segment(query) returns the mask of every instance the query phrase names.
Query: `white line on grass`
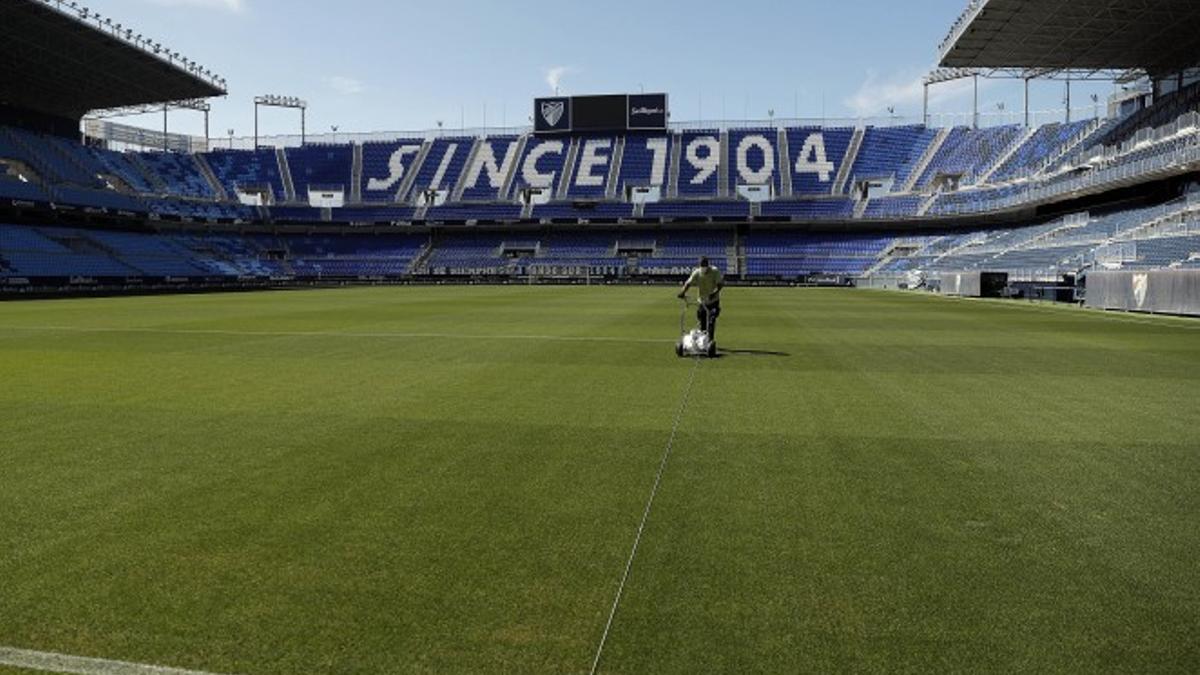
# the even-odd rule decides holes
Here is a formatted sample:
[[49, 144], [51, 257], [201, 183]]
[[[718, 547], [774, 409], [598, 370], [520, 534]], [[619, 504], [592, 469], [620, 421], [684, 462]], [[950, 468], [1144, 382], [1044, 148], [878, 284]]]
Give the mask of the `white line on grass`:
[[34, 332], [108, 333], [186, 335], [238, 336], [251, 337], [315, 337], [381, 339], [435, 339], [588, 342], [647, 344], [664, 344], [672, 341], [662, 339], [595, 336], [513, 335], [497, 334], [493, 335], [450, 333], [299, 331], [252, 331], [213, 329], [187, 329], [116, 327], [32, 326], [0, 326], [0, 329]]
[[35, 651], [8, 647], [0, 647], [0, 665], [9, 666], [33, 670], [82, 675], [217, 675], [208, 672], [105, 659], [68, 655], [59, 653]]
[[672, 450], [679, 426], [689, 401], [691, 392], [701, 359], [695, 358], [693, 367], [678, 410], [676, 414], [670, 435], [659, 465], [657, 473], [639, 525], [601, 638], [590, 671], [591, 675], [597, 673], [601, 657], [629, 576], [656, 495]]
[[[921, 295], [908, 293], [908, 297], [934, 298], [948, 301], [964, 303], [978, 303], [1011, 309], [1033, 310], [1084, 319], [1092, 318], [1113, 321], [1119, 323], [1135, 324], [1187, 330], [1200, 330], [1200, 321], [1193, 317], [1149, 313], [1141, 314], [1116, 310], [1106, 310], [1060, 304], [1044, 304], [1039, 301], [1035, 302], [989, 298], [976, 298], [928, 293]], [[906, 293], [908, 292], [877, 289], [862, 289], [876, 291], [880, 293]]]

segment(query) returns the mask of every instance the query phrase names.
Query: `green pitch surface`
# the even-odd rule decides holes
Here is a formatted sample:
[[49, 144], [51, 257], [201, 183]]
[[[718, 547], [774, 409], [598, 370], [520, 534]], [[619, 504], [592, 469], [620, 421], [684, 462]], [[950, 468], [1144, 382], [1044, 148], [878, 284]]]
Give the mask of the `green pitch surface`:
[[1200, 658], [1200, 322], [863, 291], [775, 289], [727, 290], [719, 343], [733, 353], [702, 363], [673, 357], [679, 309], [668, 288], [396, 288], [0, 304], [0, 646], [229, 673], [586, 672], [591, 668], [677, 415], [677, 434], [598, 665], [605, 673], [960, 671], [1197, 672]]

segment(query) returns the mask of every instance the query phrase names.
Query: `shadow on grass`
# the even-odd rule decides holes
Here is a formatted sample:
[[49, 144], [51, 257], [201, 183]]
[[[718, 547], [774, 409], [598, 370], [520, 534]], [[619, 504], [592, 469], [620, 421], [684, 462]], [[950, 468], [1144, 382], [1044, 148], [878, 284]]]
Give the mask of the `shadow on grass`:
[[722, 348], [717, 351], [720, 357], [728, 356], [773, 357], [779, 357], [783, 358], [790, 357], [790, 353], [778, 351], [755, 350], [745, 349], [728, 349]]

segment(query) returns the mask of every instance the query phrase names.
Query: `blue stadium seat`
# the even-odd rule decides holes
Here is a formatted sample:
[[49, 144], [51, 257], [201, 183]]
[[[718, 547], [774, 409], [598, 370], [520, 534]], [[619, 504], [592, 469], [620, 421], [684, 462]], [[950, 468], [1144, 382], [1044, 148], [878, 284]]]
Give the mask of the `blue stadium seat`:
[[[166, 194], [174, 196], [207, 199], [213, 199], [217, 196], [209, 182], [202, 173], [195, 158], [190, 154], [170, 152], [144, 152], [136, 154], [136, 160], [165, 187]], [[236, 194], [231, 192], [230, 197]]]
[[500, 193], [507, 177], [507, 172], [515, 166], [517, 157], [516, 153], [519, 146], [519, 136], [498, 136], [484, 139], [477, 145], [476, 152], [464, 175], [465, 187], [460, 198], [467, 201], [494, 201], [504, 198]]
[[417, 168], [415, 164], [424, 143], [422, 139], [410, 138], [389, 142], [367, 142], [362, 144], [362, 181], [361, 192], [363, 201], [373, 203], [389, 203], [397, 201], [398, 192], [407, 176]]
[[865, 180], [892, 179], [897, 188], [904, 185], [937, 135], [937, 130], [920, 126], [898, 126], [894, 127], [867, 127], [851, 172], [850, 184]]
[[310, 188], [342, 189], [348, 200], [350, 196], [353, 170], [353, 146], [346, 144], [307, 144], [302, 147], [286, 149], [287, 161], [298, 201], [307, 201]]
[[789, 157], [787, 170], [791, 171], [792, 191], [793, 195], [827, 195], [831, 193], [835, 181], [844, 161], [855, 131], [848, 128], [791, 128], [787, 130]]
[[669, 177], [672, 137], [659, 134], [629, 134], [625, 139], [618, 183], [618, 198], [624, 198], [626, 187], [659, 187], [665, 191]]
[[719, 130], [686, 130], [679, 135], [678, 141], [681, 145], [681, 151], [677, 192], [680, 198], [714, 198], [720, 194], [720, 173], [721, 147]]
[[217, 149], [205, 154], [205, 159], [230, 198], [234, 198], [239, 188], [266, 188], [275, 201], [280, 202], [286, 198], [286, 192], [274, 149], [244, 150], [223, 150]]

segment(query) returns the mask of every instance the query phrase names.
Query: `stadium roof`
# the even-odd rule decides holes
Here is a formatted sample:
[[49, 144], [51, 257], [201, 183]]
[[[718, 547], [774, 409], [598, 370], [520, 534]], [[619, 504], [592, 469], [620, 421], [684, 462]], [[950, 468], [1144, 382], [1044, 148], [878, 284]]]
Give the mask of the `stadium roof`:
[[0, 39], [5, 45], [4, 58], [0, 60], [0, 103], [59, 117], [78, 118], [92, 110], [219, 96], [225, 93], [224, 81], [191, 61], [109, 19], [105, 19], [76, 3], [57, 0], [0, 0]]
[[1195, 0], [973, 0], [940, 47], [940, 66], [955, 68], [1006, 68], [1102, 70], [1143, 69], [1152, 74], [1171, 74], [1200, 64], [1200, 3]]

